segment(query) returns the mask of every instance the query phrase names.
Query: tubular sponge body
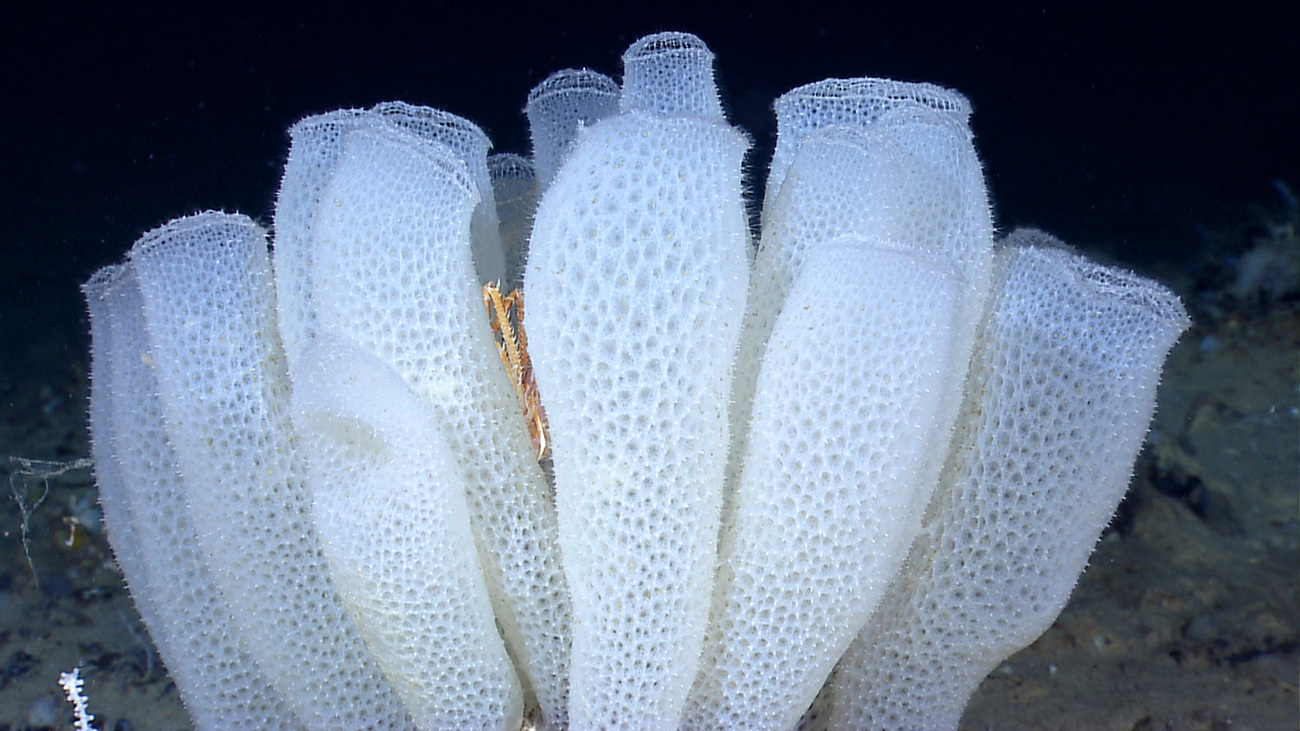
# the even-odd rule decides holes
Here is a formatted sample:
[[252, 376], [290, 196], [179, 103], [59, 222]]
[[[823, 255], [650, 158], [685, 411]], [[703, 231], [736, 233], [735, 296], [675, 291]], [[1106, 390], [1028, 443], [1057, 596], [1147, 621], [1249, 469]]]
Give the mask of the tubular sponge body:
[[1017, 231], [998, 245], [965, 97], [937, 86], [868, 78], [823, 80], [776, 100], [778, 138], [754, 247], [743, 183], [748, 136], [727, 124], [709, 49], [695, 35], [667, 32], [640, 39], [625, 52], [622, 85], [587, 69], [549, 76], [528, 98], [535, 157], [486, 156], [491, 143], [474, 124], [447, 112], [397, 102], [312, 116], [296, 124], [276, 210], [273, 258], [263, 231], [246, 217], [210, 212], [175, 220], [144, 235], [121, 265], [106, 268], [84, 285], [92, 322], [92, 443], [108, 534], [133, 596], [199, 728], [342, 729], [952, 729], [983, 675], [1051, 625], [1123, 492], [1152, 413], [1162, 361], [1188, 322], [1178, 299], [1156, 283], [1082, 259], [1040, 231]]
[[906, 570], [898, 576], [883, 606], [840, 663], [834, 683], [831, 728], [933, 729], [955, 727], [967, 699], [991, 669], [1042, 634], [1061, 611], [1096, 541], [1122, 497], [1153, 411], [1159, 373], [1166, 353], [1189, 323], [1180, 303], [1166, 289], [1122, 271], [1096, 265], [1073, 254], [1041, 231], [1021, 230], [1004, 242], [996, 260], [995, 294], [977, 340], [970, 379], [952, 450]]

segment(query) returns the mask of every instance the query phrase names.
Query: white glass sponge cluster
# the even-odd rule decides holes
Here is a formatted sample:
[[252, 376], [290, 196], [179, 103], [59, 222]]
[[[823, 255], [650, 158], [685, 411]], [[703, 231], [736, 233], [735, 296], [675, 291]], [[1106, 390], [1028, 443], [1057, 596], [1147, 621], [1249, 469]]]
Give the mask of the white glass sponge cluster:
[[[622, 84], [589, 70], [557, 72], [529, 95], [533, 157], [488, 156], [489, 139], [470, 122], [441, 111], [399, 103], [322, 114], [295, 124], [272, 236], [244, 216], [205, 211], [146, 233], [125, 258], [85, 283], [93, 336], [91, 422], [95, 465], [109, 538], [140, 611], [197, 726], [206, 729], [637, 729], [952, 728], [984, 674], [1043, 632], [1059, 612], [1124, 489], [1151, 416], [1162, 360], [1188, 321], [1176, 297], [1155, 283], [1086, 261], [1040, 231], [1018, 231], [997, 242], [963, 96], [934, 86], [877, 79], [823, 80], [777, 99], [778, 134], [755, 242], [743, 192], [747, 135], [726, 123], [707, 46], [687, 33], [643, 37], [627, 50]], [[484, 284], [521, 289], [512, 328], [484, 308]]]

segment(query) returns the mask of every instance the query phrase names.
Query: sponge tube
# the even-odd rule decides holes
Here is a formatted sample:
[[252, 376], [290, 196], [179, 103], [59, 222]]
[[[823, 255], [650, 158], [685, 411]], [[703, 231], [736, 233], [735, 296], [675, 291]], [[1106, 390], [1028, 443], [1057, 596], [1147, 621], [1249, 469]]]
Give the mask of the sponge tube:
[[178, 461], [197, 541], [240, 627], [242, 645], [306, 725], [313, 728], [405, 727], [409, 722], [402, 704], [372, 658], [333, 587], [309, 513], [309, 503], [289, 424], [289, 384], [274, 318], [274, 293], [264, 232], [245, 217], [211, 212], [176, 220], [145, 235], [130, 252], [129, 261], [139, 280], [153, 359], [167, 366], [157, 369], [164, 421]]
[[[450, 145], [410, 132], [410, 126], [428, 118], [408, 110], [414, 120], [397, 126], [391, 113], [354, 119], [343, 129], [329, 117], [295, 127], [294, 148], [303, 158], [290, 157], [290, 171], [300, 164], [310, 170], [311, 150], [338, 147], [321, 177], [319, 201], [309, 217], [308, 235], [283, 252], [290, 262], [303, 260], [304, 287], [281, 289], [281, 311], [302, 313], [312, 338], [333, 337], [352, 341], [391, 367], [432, 412], [468, 494], [474, 534], [498, 621], [527, 688], [536, 694], [548, 723], [563, 724], [569, 651], [569, 608], [559, 560], [556, 519], [542, 471], [533, 458], [526, 425], [494, 344], [471, 256], [472, 217], [478, 195], [471, 173]], [[285, 184], [311, 179], [305, 172], [286, 175]], [[306, 193], [285, 191], [281, 200], [307, 200]], [[294, 364], [295, 387], [301, 369]]]
[[702, 668], [688, 706], [686, 729], [792, 729], [884, 592], [919, 529], [923, 509], [937, 477], [933, 456], [942, 452], [948, 438], [944, 381], [954, 369], [956, 332], [962, 280], [949, 262], [928, 254], [843, 241], [811, 250], [773, 333], [757, 386], [747, 457], [736, 497], [736, 517], [723, 536], [720, 570]]
[[[728, 448], [727, 396], [747, 283], [746, 223], [739, 180], [746, 139], [730, 127], [696, 115], [671, 117], [632, 111], [602, 121], [586, 132], [548, 190], [537, 213], [525, 278], [528, 332], [537, 384], [551, 424], [561, 551], [575, 609], [570, 705], [572, 727], [675, 728], [699, 661], [714, 571], [722, 477]], [[665, 90], [647, 95], [657, 99], [698, 98]], [[672, 84], [678, 77], [669, 74], [655, 83]]]
[[308, 469], [315, 522], [338, 589], [373, 653], [421, 729], [518, 729], [521, 719], [523, 694], [493, 619], [493, 609], [472, 537], [464, 480], [428, 406], [412, 393], [397, 373], [375, 356], [343, 338], [324, 336], [304, 352], [293, 395], [294, 424]]
[[553, 74], [529, 92], [525, 110], [529, 123], [537, 185], [540, 190], [548, 188], [558, 170], [573, 148], [580, 132], [586, 127], [617, 112], [620, 94], [617, 83], [602, 74], [586, 69], [566, 69]]
[[839, 664], [833, 684], [832, 729], [954, 729], [970, 694], [997, 664], [1038, 637], [1059, 614], [1098, 537], [1124, 493], [1154, 407], [1156, 387], [1165, 355], [1189, 322], [1177, 298], [1161, 286], [1124, 272], [1096, 265], [1070, 253], [1044, 233], [1024, 231], [1014, 233], [998, 253], [991, 310], [981, 328], [952, 451], [908, 564], [879, 610]]
[[109, 539], [134, 600], [196, 726], [203, 729], [254, 728], [273, 730], [302, 728], [296, 718], [242, 646], [230, 608], [197, 548], [196, 528], [190, 516], [177, 457], [165, 429], [152, 346], [148, 340], [139, 284], [130, 265], [105, 267], [83, 286], [91, 319], [92, 346], [90, 424], [100, 501]]

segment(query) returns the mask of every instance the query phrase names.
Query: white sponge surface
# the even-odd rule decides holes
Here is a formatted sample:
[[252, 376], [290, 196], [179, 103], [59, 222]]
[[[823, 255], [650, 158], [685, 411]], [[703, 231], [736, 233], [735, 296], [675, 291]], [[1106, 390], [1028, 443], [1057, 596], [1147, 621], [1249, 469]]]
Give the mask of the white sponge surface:
[[[755, 260], [740, 347], [732, 412], [733, 429], [747, 426], [753, 389], [768, 337], [809, 252], [849, 235], [912, 249], [948, 260], [963, 279], [954, 347], [968, 352], [988, 285], [992, 243], [983, 180], [966, 128], [949, 114], [915, 103], [899, 104], [858, 125], [842, 121], [813, 129], [802, 142], [781, 191], [764, 212], [763, 232]], [[955, 416], [964, 379], [965, 359], [957, 359], [947, 385], [945, 418], [949, 424]], [[736, 443], [731, 484], [745, 443], [743, 438]], [[850, 297], [856, 296], [856, 289], [840, 287]]]
[[372, 354], [342, 338], [323, 337], [305, 352], [293, 398], [295, 427], [307, 463], [315, 520], [336, 586], [379, 662], [421, 729], [517, 729], [521, 714], [522, 692], [493, 620], [493, 611], [471, 532], [464, 480], [430, 411], [392, 369]]
[[929, 109], [948, 115], [963, 127], [967, 124], [971, 111], [970, 103], [960, 93], [927, 83], [902, 82], [888, 79], [863, 77], [846, 79], [827, 79], [795, 88], [778, 98], [775, 103], [778, 139], [771, 163], [765, 194], [764, 209], [773, 200], [781, 188], [787, 172], [804, 139], [818, 128], [837, 125], [863, 127], [873, 125], [892, 110], [908, 107]]
[[793, 728], [881, 596], [915, 536], [934, 475], [925, 465], [941, 454], [949, 436], [941, 421], [943, 382], [951, 368], [953, 335], [961, 282], [950, 262], [914, 251], [880, 248], [857, 241], [822, 247], [811, 253], [773, 334], [758, 382], [747, 457], [735, 501], [737, 514], [723, 539], [720, 572], [702, 670], [692, 692], [687, 728]]
[[547, 193], [537, 215], [525, 278], [528, 332], [538, 386], [551, 424], [562, 552], [575, 607], [571, 711], [575, 728], [604, 725], [650, 728], [674, 727], [699, 661], [716, 553], [717, 520], [728, 437], [726, 414], [732, 364], [747, 281], [746, 226], [739, 173], [746, 140], [731, 128], [696, 118], [664, 118], [633, 112], [601, 122], [585, 135]]
[[140, 290], [130, 265], [101, 269], [84, 287], [91, 317], [92, 345], [90, 426], [97, 484], [108, 537], [134, 600], [195, 724], [201, 728], [293, 729], [302, 727], [248, 653], [243, 651], [230, 609], [203, 558], [187, 507], [178, 460], [166, 431], [152, 348], [148, 341]]
[[950, 458], [904, 577], [838, 668], [833, 728], [954, 728], [969, 696], [990, 669], [1044, 632], [1063, 607], [1099, 535], [1123, 495], [1154, 407], [1156, 386], [1165, 355], [1188, 322], [1178, 299], [1156, 283], [1086, 261], [1038, 232], [1018, 232], [998, 254], [992, 308], [979, 333], [967, 394]]
[[678, 32], [664, 32], [644, 37], [633, 43], [623, 55], [624, 73], [620, 111], [639, 111], [664, 116], [694, 116], [719, 122], [723, 122], [723, 112], [713, 73], [713, 53], [702, 40], [693, 34]]
[[607, 76], [588, 69], [566, 69], [554, 73], [529, 92], [525, 112], [528, 118], [533, 150], [533, 162], [539, 187], [544, 190], [549, 186], [558, 170], [573, 148], [580, 132], [596, 122], [617, 112], [621, 93], [618, 83]]
[[309, 514], [309, 502], [289, 423], [289, 383], [275, 325], [272, 282], [264, 232], [245, 217], [209, 212], [177, 220], [144, 235], [128, 255], [140, 284], [153, 356], [159, 364], [159, 386], [168, 434], [177, 454], [191, 518], [204, 558], [238, 621], [244, 650], [253, 656], [302, 721], [310, 727], [383, 728], [406, 725], [406, 711], [372, 658], [333, 588]]
[[568, 656], [569, 611], [560, 567], [555, 514], [514, 393], [500, 362], [471, 258], [470, 232], [476, 192], [463, 164], [448, 146], [384, 123], [349, 129], [312, 227], [310, 311], [320, 333], [335, 333], [352, 340], [391, 366], [432, 410], [468, 491], [473, 525], [497, 615], [509, 645], [550, 721], [563, 719]]

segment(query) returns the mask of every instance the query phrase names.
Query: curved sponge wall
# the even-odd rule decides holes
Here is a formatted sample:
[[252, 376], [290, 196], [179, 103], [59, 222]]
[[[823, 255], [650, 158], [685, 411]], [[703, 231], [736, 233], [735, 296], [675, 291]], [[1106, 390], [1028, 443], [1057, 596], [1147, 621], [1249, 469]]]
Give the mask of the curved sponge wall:
[[833, 728], [925, 729], [955, 727], [968, 697], [989, 670], [1043, 633], [1061, 610], [1097, 539], [1123, 494], [1154, 407], [1159, 365], [1189, 321], [1176, 297], [1155, 283], [1080, 258], [1040, 231], [1014, 232], [997, 253], [994, 298], [977, 338], [966, 398], [948, 463], [906, 570], [896, 581], [879, 612], [840, 663], [834, 683]]

